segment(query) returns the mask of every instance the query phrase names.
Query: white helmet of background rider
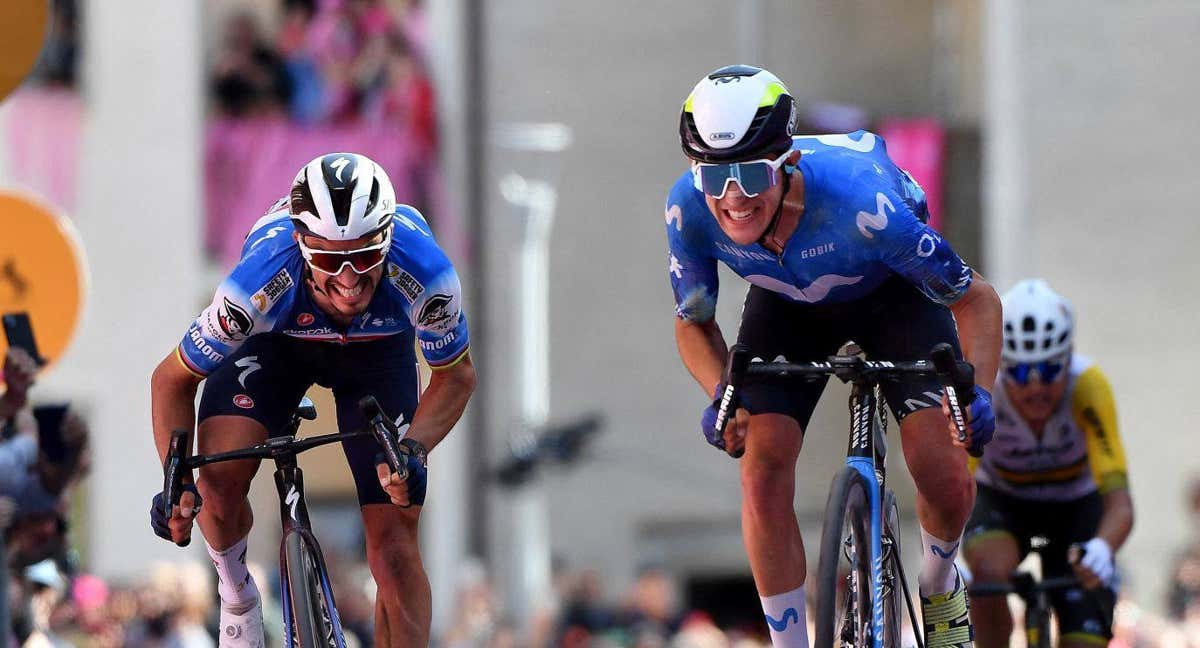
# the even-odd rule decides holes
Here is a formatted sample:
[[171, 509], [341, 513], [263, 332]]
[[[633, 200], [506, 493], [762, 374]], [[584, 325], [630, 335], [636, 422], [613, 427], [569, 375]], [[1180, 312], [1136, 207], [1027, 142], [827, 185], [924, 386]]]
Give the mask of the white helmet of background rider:
[[1020, 281], [1002, 297], [1003, 315], [1003, 341], [1002, 356], [1005, 361], [1016, 363], [1027, 363], [1038, 362], [1059, 356], [1069, 351], [1073, 341], [1074, 323], [1073, 310], [1069, 301], [1054, 291], [1044, 280], [1035, 278]]
[[340, 241], [357, 239], [377, 232], [391, 224], [396, 201], [393, 187], [382, 167], [364, 155], [349, 153], [332, 153], [315, 158], [303, 167], [295, 177], [290, 194], [290, 213], [297, 230], [304, 234], [324, 239]]

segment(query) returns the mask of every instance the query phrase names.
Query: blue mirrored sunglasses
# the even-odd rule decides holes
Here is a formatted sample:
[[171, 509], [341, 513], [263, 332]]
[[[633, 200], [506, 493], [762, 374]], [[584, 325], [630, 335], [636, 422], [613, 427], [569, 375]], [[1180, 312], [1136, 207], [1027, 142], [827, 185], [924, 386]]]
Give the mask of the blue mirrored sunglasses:
[[790, 150], [776, 159], [763, 159], [741, 162], [721, 164], [695, 163], [692, 168], [695, 185], [706, 194], [718, 200], [724, 196], [730, 182], [737, 183], [743, 194], [750, 198], [756, 196], [777, 183], [777, 171], [787, 160]]
[[1053, 382], [1067, 366], [1068, 358], [1059, 357], [1034, 363], [1013, 363], [1004, 365], [1004, 371], [1009, 380], [1019, 385], [1027, 385], [1036, 376], [1039, 382], [1046, 384]]

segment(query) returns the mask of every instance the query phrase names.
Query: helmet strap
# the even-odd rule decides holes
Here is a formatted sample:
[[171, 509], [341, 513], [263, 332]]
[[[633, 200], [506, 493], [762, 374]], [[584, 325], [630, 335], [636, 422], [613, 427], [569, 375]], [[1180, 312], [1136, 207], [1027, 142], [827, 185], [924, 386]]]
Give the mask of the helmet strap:
[[[765, 245], [768, 241], [770, 235], [772, 242], [784, 204], [785, 200], [790, 190], [790, 173], [784, 173], [783, 190], [778, 204], [772, 215], [770, 222], [757, 242], [761, 245]], [[782, 252], [783, 246], [780, 246]]]

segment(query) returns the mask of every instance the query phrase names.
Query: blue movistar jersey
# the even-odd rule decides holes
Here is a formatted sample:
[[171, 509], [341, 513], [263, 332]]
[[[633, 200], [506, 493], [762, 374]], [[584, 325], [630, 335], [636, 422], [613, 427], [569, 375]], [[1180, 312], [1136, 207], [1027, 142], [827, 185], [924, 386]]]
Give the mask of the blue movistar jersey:
[[294, 239], [286, 198], [277, 202], [253, 227], [243, 246], [241, 259], [228, 277], [221, 283], [211, 304], [193, 321], [177, 350], [188, 369], [203, 377], [211, 373], [250, 336], [270, 332], [306, 339], [344, 343], [369, 340], [413, 330], [428, 364], [435, 367], [453, 364], [466, 352], [469, 341], [467, 325], [461, 309], [461, 289], [456, 270], [434, 240], [430, 228], [418, 211], [406, 205], [396, 206], [391, 247], [385, 261], [383, 276], [366, 310], [347, 326], [340, 326], [319, 309], [303, 284], [307, 266]]
[[963, 295], [971, 282], [972, 272], [937, 232], [930, 228], [924, 192], [908, 173], [897, 167], [888, 157], [883, 139], [867, 131], [848, 134], [794, 137], [792, 149], [803, 151], [797, 167], [804, 180], [804, 210], [796, 231], [789, 238], [780, 256], [758, 244], [738, 245], [724, 234], [690, 171], [681, 176], [669, 193], [666, 208], [666, 228], [670, 253], [669, 272], [679, 317], [691, 321], [709, 321], [714, 315], [718, 291], [718, 260], [751, 283], [802, 303], [834, 303], [851, 301], [868, 295], [893, 273], [903, 276], [936, 303], [950, 304]]

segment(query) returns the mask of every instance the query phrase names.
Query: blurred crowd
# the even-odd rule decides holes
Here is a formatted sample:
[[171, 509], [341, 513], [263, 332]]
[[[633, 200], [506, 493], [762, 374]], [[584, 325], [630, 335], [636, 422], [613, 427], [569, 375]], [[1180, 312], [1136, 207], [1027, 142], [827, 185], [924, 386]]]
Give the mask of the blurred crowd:
[[434, 134], [434, 92], [424, 64], [425, 18], [419, 0], [409, 0], [402, 9], [384, 0], [284, 0], [281, 20], [274, 34], [267, 34], [251, 13], [237, 13], [228, 20], [211, 69], [211, 94], [216, 114], [240, 117], [283, 114], [303, 124], [332, 123], [360, 120], [409, 124], [432, 145]]

